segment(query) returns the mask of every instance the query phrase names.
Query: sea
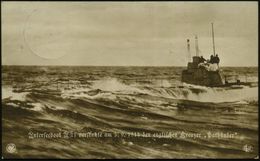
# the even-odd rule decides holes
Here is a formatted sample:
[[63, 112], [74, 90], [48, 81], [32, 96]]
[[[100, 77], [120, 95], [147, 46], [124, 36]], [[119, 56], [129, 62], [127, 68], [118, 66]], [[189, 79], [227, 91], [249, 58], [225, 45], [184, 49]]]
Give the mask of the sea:
[[181, 72], [187, 67], [137, 67], [80, 66], [2, 66], [2, 158], [38, 158], [113, 159], [155, 159], [159, 158], [172, 159], [219, 158], [258, 158], [258, 67], [221, 67], [221, 74], [228, 75], [227, 79], [231, 82], [240, 79], [240, 81], [254, 82], [253, 86], [242, 86], [230, 88], [213, 88], [188, 84], [181, 82]]

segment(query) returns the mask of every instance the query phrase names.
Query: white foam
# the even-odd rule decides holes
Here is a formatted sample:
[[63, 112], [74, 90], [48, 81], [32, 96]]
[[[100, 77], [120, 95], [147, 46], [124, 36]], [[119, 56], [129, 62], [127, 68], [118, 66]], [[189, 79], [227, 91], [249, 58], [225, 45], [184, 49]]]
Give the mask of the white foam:
[[94, 99], [103, 98], [107, 98], [111, 100], [117, 99], [116, 98], [116, 96], [111, 93], [98, 93], [95, 95], [88, 95], [86, 92], [90, 91], [90, 89], [87, 89], [83, 90], [79, 90], [63, 91], [63, 92], [61, 96], [61, 97], [66, 98], [83, 98]]
[[213, 88], [208, 88], [206, 92], [201, 93], [197, 94], [191, 92], [187, 95], [187, 99], [189, 100], [193, 100], [203, 102], [235, 102], [253, 100], [258, 100], [258, 88], [254, 87], [254, 88], [245, 87], [241, 89], [236, 89], [224, 90], [226, 89], [221, 90], [217, 90]]
[[106, 78], [106, 79], [95, 81], [92, 87], [92, 88], [96, 89], [100, 89], [104, 91], [110, 91], [114, 92], [119, 91], [134, 91], [141, 92], [140, 89], [137, 88], [133, 86], [127, 85], [121, 82], [114, 78]]
[[158, 86], [163, 87], [171, 87], [172, 86], [170, 82], [168, 80], [162, 79], [164, 80], [157, 80], [156, 83]]
[[13, 92], [13, 88], [11, 87], [2, 87], [2, 99], [11, 98], [9, 99], [14, 100], [25, 101], [26, 99], [26, 95], [29, 93], [27, 92], [23, 92], [17, 93]]
[[182, 83], [184, 87], [190, 88], [194, 88], [204, 90], [211, 89], [209, 87], [196, 85], [184, 83]]
[[[66, 98], [81, 98], [96, 99], [103, 98], [111, 100], [118, 100], [118, 97], [121, 97], [121, 94], [125, 95], [130, 94], [134, 94], [138, 93], [147, 94], [151, 96], [161, 97], [175, 99], [185, 99], [194, 101], [205, 102], [212, 102], [216, 103], [227, 102], [232, 102], [245, 103], [249, 101], [258, 101], [258, 88], [256, 87], [253, 88], [245, 87], [241, 89], [235, 89], [215, 88], [211, 88], [203, 86], [193, 85], [183, 83], [184, 88], [166, 88], [171, 86], [171, 84], [168, 80], [160, 81], [164, 88], [152, 86], [147, 86], [150, 88], [145, 88], [137, 84], [132, 84], [128, 85], [121, 82], [115, 78], [107, 78], [100, 80], [94, 81], [92, 86], [88, 88], [80, 88], [69, 90], [64, 90], [62, 96]], [[157, 102], [158, 100], [154, 102], [151, 100], [136, 99], [137, 102], [144, 101], [148, 103], [157, 104], [162, 102]], [[94, 95], [90, 95], [86, 93], [92, 90], [96, 90], [98, 89], [102, 90]], [[194, 92], [194, 89], [198, 89], [200, 92]]]
[[[184, 88], [151, 88], [149, 94], [153, 96], [157, 96], [162, 97], [176, 99], [183, 99], [202, 102], [212, 102], [216, 103], [227, 102], [236, 102], [239, 104], [248, 104], [248, 102], [253, 101], [258, 101], [258, 87], [252, 87], [254, 88], [246, 87], [246, 86], [241, 89], [233, 89], [217, 88], [213, 88], [202, 86], [193, 85], [183, 83]], [[199, 92], [194, 92], [194, 88], [199, 90]]]
[[29, 103], [34, 107], [29, 110], [38, 111], [43, 111], [44, 106], [42, 104], [38, 103]]
[[16, 104], [11, 102], [9, 103], [6, 104], [8, 105], [16, 107], [20, 107]]

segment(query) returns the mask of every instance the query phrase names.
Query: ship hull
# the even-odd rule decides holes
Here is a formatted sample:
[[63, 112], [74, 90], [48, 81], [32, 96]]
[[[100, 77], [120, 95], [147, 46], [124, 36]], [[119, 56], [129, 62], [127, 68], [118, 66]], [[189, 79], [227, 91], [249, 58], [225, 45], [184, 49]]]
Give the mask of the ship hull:
[[207, 70], [203, 68], [199, 68], [195, 70], [183, 70], [182, 75], [182, 82], [184, 82], [190, 84], [205, 86], [212, 87], [219, 87], [224, 85], [224, 82], [223, 84], [222, 79], [219, 71], [207, 71]]

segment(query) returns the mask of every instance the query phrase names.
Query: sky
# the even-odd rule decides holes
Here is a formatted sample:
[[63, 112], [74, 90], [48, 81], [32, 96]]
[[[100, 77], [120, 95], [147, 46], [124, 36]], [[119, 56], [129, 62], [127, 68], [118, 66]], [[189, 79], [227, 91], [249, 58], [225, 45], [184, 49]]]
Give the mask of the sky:
[[220, 66], [258, 66], [258, 2], [236, 2], [231, 2], [1, 2], [2, 12], [1, 16], [2, 26], [2, 65], [84, 65], [107, 66], [186, 66], [189, 59], [186, 41], [190, 38], [191, 48], [191, 54], [195, 56], [195, 35], [197, 35], [200, 53], [198, 53], [208, 59], [213, 52], [212, 44], [211, 23], [214, 23], [216, 53], [220, 56]]

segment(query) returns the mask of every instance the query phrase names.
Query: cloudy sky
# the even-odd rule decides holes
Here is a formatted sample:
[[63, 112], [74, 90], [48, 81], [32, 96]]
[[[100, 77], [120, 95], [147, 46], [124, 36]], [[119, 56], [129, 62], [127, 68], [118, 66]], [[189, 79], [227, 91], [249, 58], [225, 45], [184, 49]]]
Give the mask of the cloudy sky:
[[212, 47], [211, 26], [211, 22], [214, 22], [216, 51], [220, 57], [222, 66], [258, 66], [258, 6], [257, 2], [2, 2], [2, 65], [105, 65], [122, 66], [126, 65], [143, 66], [186, 66], [188, 59], [186, 44], [187, 39], [191, 39], [191, 51], [193, 55], [195, 54], [194, 43], [194, 36], [198, 34], [199, 42], [200, 54], [207, 58], [213, 53]]

